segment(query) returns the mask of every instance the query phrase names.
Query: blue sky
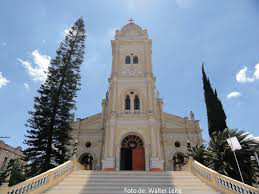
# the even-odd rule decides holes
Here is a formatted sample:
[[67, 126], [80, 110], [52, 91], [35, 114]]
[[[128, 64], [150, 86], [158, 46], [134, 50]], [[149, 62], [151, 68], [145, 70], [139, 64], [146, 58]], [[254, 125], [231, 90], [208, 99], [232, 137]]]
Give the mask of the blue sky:
[[216, 0], [212, 1], [196, 0], [96, 0], [59, 1], [43, 0], [30, 0], [24, 1], [16, 0], [1, 0], [0, 5], [0, 22], [1, 26], [0, 35], [0, 136], [10, 136], [6, 143], [14, 146], [23, 145], [23, 140], [26, 133], [25, 123], [29, 116], [27, 112], [33, 108], [33, 97], [37, 95], [37, 90], [44, 79], [43, 69], [47, 67], [50, 57], [55, 56], [55, 52], [60, 42], [64, 37], [65, 30], [81, 16], [84, 18], [87, 32], [85, 60], [81, 67], [82, 83], [81, 91], [78, 93], [76, 117], [83, 118], [101, 111], [101, 100], [105, 95], [108, 85], [107, 79], [110, 75], [111, 67], [111, 46], [110, 41], [115, 30], [128, 23], [128, 19], [132, 17], [138, 25], [148, 30], [150, 37], [153, 41], [153, 68], [157, 81], [157, 86], [164, 101], [164, 111], [184, 117], [192, 110], [204, 130], [203, 135], [204, 139], [208, 140], [206, 110], [204, 100], [201, 73], [201, 62], [205, 61], [205, 68], [213, 86], [217, 88], [218, 94], [222, 101], [227, 117], [228, 127], [243, 129], [259, 137], [259, 127], [258, 123], [259, 105], [259, 0]]

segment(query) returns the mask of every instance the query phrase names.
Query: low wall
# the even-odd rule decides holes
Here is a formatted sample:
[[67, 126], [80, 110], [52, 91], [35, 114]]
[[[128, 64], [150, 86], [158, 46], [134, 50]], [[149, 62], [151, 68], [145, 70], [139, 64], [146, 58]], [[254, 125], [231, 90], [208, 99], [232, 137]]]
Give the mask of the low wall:
[[5, 186], [7, 187], [0, 187], [0, 193], [3, 194], [18, 194], [27, 193], [36, 194], [41, 193], [47, 190], [57, 184], [61, 181], [75, 169], [78, 167], [80, 168], [80, 166], [76, 160], [70, 160], [59, 166], [55, 168], [49, 170], [39, 175], [29, 179], [25, 181], [11, 187]]
[[233, 179], [226, 176], [220, 174], [215, 171], [210, 169], [205, 166], [194, 160], [189, 160], [188, 166], [192, 173], [198, 177], [212, 187], [218, 191], [220, 191], [224, 193], [231, 193], [250, 194], [257, 194], [259, 193], [259, 189], [253, 187]]

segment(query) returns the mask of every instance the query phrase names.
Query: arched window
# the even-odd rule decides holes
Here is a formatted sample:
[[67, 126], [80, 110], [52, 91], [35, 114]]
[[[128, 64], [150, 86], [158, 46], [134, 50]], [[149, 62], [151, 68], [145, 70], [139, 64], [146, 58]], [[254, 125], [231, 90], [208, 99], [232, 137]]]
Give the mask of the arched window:
[[140, 110], [140, 104], [139, 97], [136, 95], [134, 99], [134, 109], [136, 110]]
[[125, 110], [130, 110], [130, 99], [129, 95], [127, 95], [125, 101]]
[[138, 58], [139, 57], [135, 56], [133, 58], [133, 64], [138, 64]]
[[126, 56], [125, 60], [125, 64], [131, 64], [131, 60], [130, 56]]

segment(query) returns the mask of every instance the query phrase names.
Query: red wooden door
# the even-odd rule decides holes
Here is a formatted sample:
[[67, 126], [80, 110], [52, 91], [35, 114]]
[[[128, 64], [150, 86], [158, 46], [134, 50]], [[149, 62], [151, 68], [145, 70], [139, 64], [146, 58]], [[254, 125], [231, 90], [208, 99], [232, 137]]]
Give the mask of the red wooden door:
[[133, 149], [132, 152], [132, 170], [145, 170], [145, 159], [144, 148], [142, 147], [137, 147]]

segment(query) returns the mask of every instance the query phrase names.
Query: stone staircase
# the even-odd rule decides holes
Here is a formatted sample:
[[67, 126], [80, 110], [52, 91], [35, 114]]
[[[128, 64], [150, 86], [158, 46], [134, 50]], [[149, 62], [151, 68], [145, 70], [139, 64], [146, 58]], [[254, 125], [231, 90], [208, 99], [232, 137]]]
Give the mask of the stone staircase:
[[203, 182], [197, 177], [188, 171], [174, 171], [156, 172], [134, 171], [116, 171], [110, 172], [98, 171], [94, 171], [76, 170], [64, 178], [65, 179], [55, 186], [44, 192], [46, 194], [88, 194], [92, 193], [107, 194], [112, 194], [141, 193], [172, 193], [195, 194], [213, 194], [220, 193], [215, 190]]

